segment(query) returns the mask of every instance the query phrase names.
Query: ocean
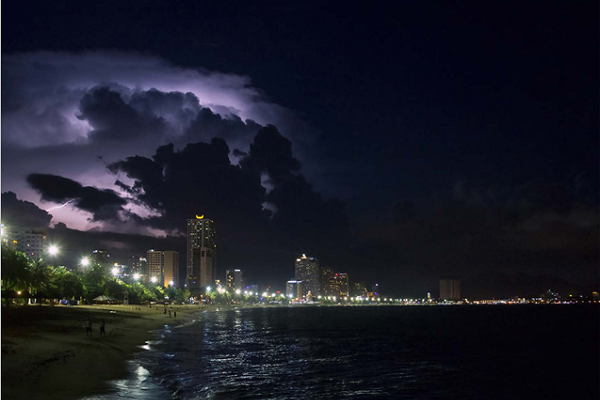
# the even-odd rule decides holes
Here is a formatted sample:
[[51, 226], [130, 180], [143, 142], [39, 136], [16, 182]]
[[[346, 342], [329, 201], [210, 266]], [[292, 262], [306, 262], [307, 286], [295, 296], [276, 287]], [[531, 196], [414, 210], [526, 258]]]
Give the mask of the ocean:
[[156, 333], [157, 339], [147, 344], [131, 363], [131, 378], [111, 383], [111, 393], [86, 399], [163, 399], [168, 398], [191, 399], [595, 399], [600, 398], [600, 307], [593, 305], [501, 305], [497, 306], [303, 306], [226, 309], [205, 311], [197, 320], [183, 326], [168, 327]]

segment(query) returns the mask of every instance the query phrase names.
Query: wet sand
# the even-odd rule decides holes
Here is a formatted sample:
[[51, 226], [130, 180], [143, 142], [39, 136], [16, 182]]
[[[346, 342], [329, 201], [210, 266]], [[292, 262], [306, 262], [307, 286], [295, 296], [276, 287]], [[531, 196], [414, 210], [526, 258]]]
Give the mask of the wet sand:
[[[177, 318], [165, 316], [161, 306], [97, 305], [93, 306], [41, 306], [2, 307], [2, 368], [2, 399], [77, 399], [82, 397], [106, 392], [109, 387], [108, 380], [127, 378], [127, 363], [145, 342], [153, 339], [152, 331], [168, 325], [180, 324], [197, 317], [204, 308], [196, 305], [172, 306], [177, 312]], [[88, 317], [92, 320], [92, 336], [86, 336], [85, 322]], [[100, 337], [100, 319], [106, 322], [106, 336]]]

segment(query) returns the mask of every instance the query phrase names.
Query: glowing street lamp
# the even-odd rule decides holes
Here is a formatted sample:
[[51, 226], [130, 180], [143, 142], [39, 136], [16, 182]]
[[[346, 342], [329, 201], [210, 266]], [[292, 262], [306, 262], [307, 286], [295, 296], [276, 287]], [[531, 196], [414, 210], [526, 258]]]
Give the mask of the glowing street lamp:
[[57, 247], [58, 246], [52, 245], [48, 247], [48, 253], [53, 256], [57, 254], [58, 254], [59, 251]]
[[238, 289], [234, 292], [239, 295], [240, 293], [241, 295], [241, 291], [242, 290]]
[[88, 258], [86, 257], [85, 257], [81, 259], [80, 264], [85, 267], [89, 266], [90, 262]]
[[134, 280], [138, 281], [140, 277], [140, 274], [139, 273], [135, 273], [133, 276]]
[[152, 277], [151, 280], [152, 283], [156, 283], [157, 282], [157, 278], [156, 277]]
[[169, 283], [169, 286], [173, 286], [174, 284], [174, 282], [173, 281], [169, 281], [168, 285]]
[[119, 274], [119, 268], [115, 267], [113, 268], [112, 269], [112, 273], [115, 277], [116, 276]]
[[268, 293], [267, 292], [263, 292], [262, 296], [265, 297], [269, 296], [268, 295]]
[[206, 290], [207, 293], [211, 291], [211, 287], [209, 285], [208, 287], [207, 285]]

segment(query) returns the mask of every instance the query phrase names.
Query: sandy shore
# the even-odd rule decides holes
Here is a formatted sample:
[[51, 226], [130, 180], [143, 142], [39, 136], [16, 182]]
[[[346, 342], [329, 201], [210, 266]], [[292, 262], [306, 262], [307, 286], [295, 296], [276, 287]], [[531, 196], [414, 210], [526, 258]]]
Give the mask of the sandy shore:
[[[99, 305], [95, 306], [52, 307], [42, 306], [2, 307], [2, 372], [2, 399], [75, 399], [104, 392], [109, 388], [108, 380], [127, 378], [127, 362], [145, 341], [153, 339], [152, 330], [185, 322], [197, 317], [203, 308], [199, 306], [173, 306], [177, 313], [177, 319], [163, 315], [163, 306], [149, 306]], [[91, 318], [93, 325], [93, 336], [87, 336], [84, 325], [87, 318]], [[106, 337], [100, 337], [99, 328], [101, 318], [106, 322]]]

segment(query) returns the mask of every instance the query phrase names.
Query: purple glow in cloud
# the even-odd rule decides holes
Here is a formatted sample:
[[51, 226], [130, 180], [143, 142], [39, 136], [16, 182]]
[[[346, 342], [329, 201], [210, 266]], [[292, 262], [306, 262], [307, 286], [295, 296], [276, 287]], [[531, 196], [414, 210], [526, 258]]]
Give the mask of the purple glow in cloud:
[[[20, 198], [52, 210], [54, 224], [62, 222], [75, 229], [114, 229], [108, 222], [90, 222], [84, 213], [58, 203], [53, 207], [41, 203], [39, 195], [26, 185], [25, 178], [30, 173], [42, 172], [63, 176], [90, 186], [118, 190], [114, 185], [115, 177], [106, 170], [106, 164], [136, 154], [150, 157], [159, 145], [173, 142], [178, 148], [190, 142], [208, 142], [214, 137], [223, 137], [231, 148], [247, 149], [260, 125], [275, 123], [288, 136], [292, 136], [296, 122], [292, 112], [278, 105], [266, 101], [252, 84], [249, 77], [197, 69], [179, 68], [159, 58], [132, 53], [98, 51], [74, 54], [70, 53], [40, 52], [4, 56], [2, 60], [3, 75], [2, 138], [3, 153], [2, 178], [2, 191], [15, 191]], [[150, 232], [127, 221], [127, 226], [119, 226], [120, 231], [160, 235], [164, 232]], [[131, 203], [127, 208], [139, 215], [154, 215], [156, 210], [147, 210]]]

